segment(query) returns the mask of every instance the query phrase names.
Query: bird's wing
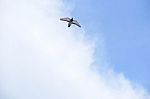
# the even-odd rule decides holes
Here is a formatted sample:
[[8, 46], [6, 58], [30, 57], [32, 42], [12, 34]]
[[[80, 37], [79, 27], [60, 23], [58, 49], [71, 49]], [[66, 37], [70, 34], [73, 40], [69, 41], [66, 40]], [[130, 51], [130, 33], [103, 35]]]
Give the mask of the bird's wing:
[[70, 22], [70, 18], [66, 17], [67, 18], [60, 18], [61, 21], [65, 21]]
[[74, 24], [80, 27], [82, 26], [77, 22], [79, 21], [73, 20], [72, 24]]

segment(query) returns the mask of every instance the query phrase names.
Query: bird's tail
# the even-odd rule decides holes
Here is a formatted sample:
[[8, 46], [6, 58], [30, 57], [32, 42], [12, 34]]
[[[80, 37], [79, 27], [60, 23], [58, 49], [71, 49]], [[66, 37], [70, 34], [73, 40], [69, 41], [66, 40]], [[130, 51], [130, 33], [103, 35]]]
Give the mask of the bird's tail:
[[72, 26], [70, 25], [72, 24], [68, 23], [68, 27]]

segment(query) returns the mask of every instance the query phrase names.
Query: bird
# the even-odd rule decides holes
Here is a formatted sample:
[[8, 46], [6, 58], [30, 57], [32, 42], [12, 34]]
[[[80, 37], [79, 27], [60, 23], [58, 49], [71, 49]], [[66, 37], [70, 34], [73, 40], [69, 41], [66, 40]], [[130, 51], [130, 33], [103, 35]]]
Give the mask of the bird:
[[61, 21], [67, 21], [68, 23], [68, 27], [69, 27], [73, 24], [79, 26], [77, 27], [81, 27], [81, 25], [77, 22], [79, 21], [77, 21], [72, 18], [64, 17], [66, 18], [60, 18]]

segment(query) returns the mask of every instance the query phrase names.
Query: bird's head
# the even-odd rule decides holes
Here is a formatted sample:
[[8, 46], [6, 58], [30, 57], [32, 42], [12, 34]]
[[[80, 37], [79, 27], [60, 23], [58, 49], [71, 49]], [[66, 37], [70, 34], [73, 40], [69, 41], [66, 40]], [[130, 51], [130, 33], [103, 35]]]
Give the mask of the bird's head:
[[73, 18], [71, 18], [71, 21], [73, 21]]

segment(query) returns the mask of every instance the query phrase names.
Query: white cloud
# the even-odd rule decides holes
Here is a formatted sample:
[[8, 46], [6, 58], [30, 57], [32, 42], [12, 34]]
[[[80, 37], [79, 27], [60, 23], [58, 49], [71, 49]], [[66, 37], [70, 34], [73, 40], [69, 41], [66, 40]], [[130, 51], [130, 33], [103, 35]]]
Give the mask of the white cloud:
[[150, 98], [144, 89], [141, 88], [137, 88], [121, 74], [117, 74], [112, 71], [106, 71], [106, 76], [91, 69], [92, 64], [94, 60], [93, 55], [95, 49], [95, 45], [91, 43], [85, 38], [84, 34], [84, 30], [81, 30], [74, 26], [67, 28], [67, 24], [59, 21], [59, 18], [66, 15], [70, 17], [69, 10], [65, 10], [65, 6], [61, 0], [1, 0], [0, 3], [1, 6], [0, 9], [1, 14], [0, 19], [0, 84], [0, 95], [1, 99], [150, 99]]

